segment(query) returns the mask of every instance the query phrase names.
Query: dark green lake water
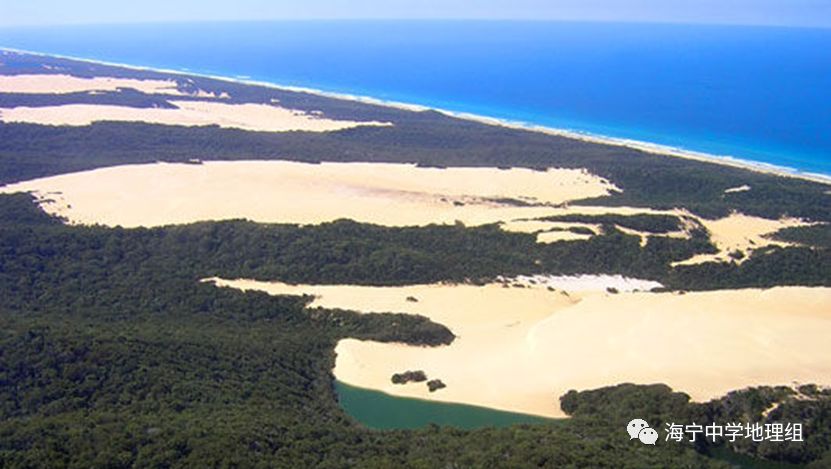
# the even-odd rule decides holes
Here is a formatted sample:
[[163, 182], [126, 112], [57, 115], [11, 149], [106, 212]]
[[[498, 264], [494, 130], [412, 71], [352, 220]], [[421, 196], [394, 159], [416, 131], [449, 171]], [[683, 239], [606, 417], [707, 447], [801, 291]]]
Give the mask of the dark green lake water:
[[501, 411], [488, 408], [468, 405], [432, 402], [419, 399], [395, 397], [381, 392], [352, 386], [337, 381], [335, 385], [341, 405], [348, 414], [367, 427], [375, 429], [412, 429], [425, 427], [431, 423], [465, 429], [508, 426], [521, 423], [534, 424], [549, 424], [559, 422], [560, 420], [524, 414]]

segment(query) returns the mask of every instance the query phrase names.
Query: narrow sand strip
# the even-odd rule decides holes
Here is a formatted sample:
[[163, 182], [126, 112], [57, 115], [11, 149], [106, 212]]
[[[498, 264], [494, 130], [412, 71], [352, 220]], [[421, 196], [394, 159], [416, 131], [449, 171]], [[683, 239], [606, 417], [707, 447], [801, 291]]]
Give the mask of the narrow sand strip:
[[[550, 291], [541, 285], [528, 288], [504, 288], [499, 285], [429, 285], [390, 287], [291, 285], [243, 280], [216, 282], [221, 286], [261, 290], [273, 294], [314, 294], [317, 298], [312, 305], [370, 312], [397, 311], [423, 315], [450, 328], [458, 338], [449, 346], [429, 348], [346, 339], [338, 343], [335, 377], [346, 383], [399, 396], [469, 404], [553, 417], [562, 417], [558, 398], [570, 389], [585, 390], [626, 382], [665, 383], [701, 402], [747, 386], [804, 383], [831, 385], [831, 363], [828, 359], [827, 337], [831, 336], [831, 288], [795, 287], [690, 293], [610, 293], [594, 291]], [[448, 387], [431, 394], [423, 384], [394, 385], [390, 381], [392, 374], [408, 370], [424, 370], [429, 378], [441, 379]]]
[[334, 120], [273, 105], [259, 104], [232, 104], [221, 102], [199, 101], [170, 101], [176, 108], [139, 108], [111, 105], [71, 104], [57, 106], [0, 108], [0, 121], [4, 122], [64, 126], [85, 126], [104, 121], [137, 122], [166, 125], [199, 126], [216, 125], [223, 128], [233, 128], [251, 131], [276, 132], [297, 131], [335, 131], [362, 126], [389, 126], [393, 124], [373, 121], [364, 122], [343, 120]]
[[157, 94], [185, 96], [190, 94], [177, 90], [177, 82], [173, 80], [150, 80], [107, 77], [84, 78], [61, 74], [25, 74], [21, 75], [0, 75], [0, 93], [48, 94], [62, 94], [82, 92], [118, 91], [119, 88], [130, 88], [148, 94]]
[[[554, 222], [538, 220], [512, 220], [500, 224], [500, 228], [505, 231], [536, 234], [536, 241], [539, 243], [551, 243], [561, 241], [567, 241], [586, 240], [602, 232], [600, 225], [583, 223], [558, 222]], [[578, 233], [569, 230], [571, 228], [584, 228], [591, 231], [592, 234]]]

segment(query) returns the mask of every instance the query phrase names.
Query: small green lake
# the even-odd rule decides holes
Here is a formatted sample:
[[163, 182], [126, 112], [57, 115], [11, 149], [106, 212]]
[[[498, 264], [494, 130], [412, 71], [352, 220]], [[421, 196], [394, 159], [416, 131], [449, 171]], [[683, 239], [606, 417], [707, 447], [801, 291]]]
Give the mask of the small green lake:
[[375, 429], [414, 429], [424, 427], [432, 423], [443, 426], [450, 426], [462, 429], [470, 429], [486, 427], [502, 427], [517, 424], [550, 424], [560, 422], [560, 420], [469, 405], [433, 402], [419, 399], [396, 397], [377, 391], [352, 386], [336, 381], [335, 386], [342, 408], [352, 417], [367, 427]]

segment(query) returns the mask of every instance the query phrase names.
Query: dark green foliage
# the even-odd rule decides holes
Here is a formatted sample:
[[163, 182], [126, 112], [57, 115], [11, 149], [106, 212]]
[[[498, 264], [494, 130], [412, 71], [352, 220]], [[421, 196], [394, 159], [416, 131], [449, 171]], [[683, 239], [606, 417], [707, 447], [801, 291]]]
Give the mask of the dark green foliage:
[[736, 251], [732, 251], [728, 253], [728, 256], [732, 259], [739, 261], [745, 258], [745, 254], [741, 251], [737, 250]]
[[766, 249], [753, 252], [749, 258], [740, 264], [732, 263], [705, 263], [688, 266], [679, 266], [670, 272], [666, 284], [679, 288], [698, 289], [767, 287], [787, 285], [828, 286], [831, 282], [831, 249], [815, 249], [800, 247], [771, 247]]
[[576, 227], [569, 227], [568, 230], [569, 231], [577, 234], [593, 236], [595, 233], [592, 229], [585, 227], [578, 226]]
[[429, 390], [431, 393], [447, 387], [440, 379], [434, 379], [427, 382], [427, 386]]
[[696, 406], [693, 410], [702, 420], [719, 422], [802, 423], [805, 442], [755, 442], [751, 439], [740, 439], [733, 443], [727, 443], [734, 451], [771, 460], [795, 463], [807, 463], [831, 456], [831, 390], [819, 388], [813, 385], [805, 385], [798, 388], [798, 393], [787, 387], [760, 387], [732, 392], [720, 399]]
[[822, 224], [809, 226], [784, 228], [773, 235], [774, 239], [802, 244], [818, 248], [827, 249], [831, 249], [831, 224]]
[[603, 388], [597, 390], [580, 392], [570, 391], [560, 398], [562, 410], [572, 416], [603, 419], [618, 423], [617, 427], [624, 430], [628, 422], [634, 418], [642, 418], [648, 421], [653, 428], [663, 428], [663, 423], [675, 418], [684, 417], [688, 412], [689, 396], [683, 393], [673, 391], [668, 386], [661, 384], [642, 386], [631, 384], [621, 384], [616, 386]]
[[686, 394], [672, 391], [668, 386], [660, 384], [652, 385], [622, 384], [590, 391], [579, 392], [571, 391], [560, 398], [562, 409], [576, 419], [581, 425], [590, 422], [600, 426], [607, 422], [622, 430], [632, 418], [644, 418], [662, 437], [658, 444], [693, 446], [688, 441], [683, 443], [665, 441], [667, 424], [687, 425], [694, 423], [704, 425], [713, 424], [724, 425], [732, 423], [802, 423], [805, 442], [781, 442], [765, 441], [760, 443], [741, 437], [732, 443], [718, 438], [715, 444], [704, 438], [697, 438], [696, 447], [699, 452], [719, 454], [718, 448], [726, 446], [733, 452], [767, 460], [798, 464], [814, 462], [820, 467], [823, 459], [831, 456], [831, 390], [821, 389], [813, 385], [799, 387], [799, 394], [789, 387], [759, 387], [730, 392], [726, 396], [703, 403], [692, 403]]
[[427, 376], [423, 370], [417, 370], [415, 371], [406, 371], [402, 373], [396, 373], [392, 375], [391, 380], [392, 384], [406, 384], [410, 382], [423, 382], [427, 380]]
[[27, 194], [19, 193], [0, 196], [0, 220], [7, 226], [13, 223], [15, 226], [34, 225], [61, 225], [61, 220], [49, 215], [38, 207], [33, 201], [32, 197]]
[[678, 217], [669, 215], [649, 215], [645, 214], [631, 215], [616, 215], [612, 214], [602, 215], [562, 215], [546, 217], [541, 220], [552, 221], [618, 225], [622, 227], [638, 231], [658, 234], [681, 230], [683, 226], [681, 221]]

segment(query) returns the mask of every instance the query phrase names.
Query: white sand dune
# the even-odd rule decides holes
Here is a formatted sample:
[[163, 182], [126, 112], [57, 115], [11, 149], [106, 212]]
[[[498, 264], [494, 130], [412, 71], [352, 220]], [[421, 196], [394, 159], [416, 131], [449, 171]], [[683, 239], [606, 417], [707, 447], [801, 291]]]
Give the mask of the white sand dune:
[[533, 220], [514, 220], [501, 224], [502, 229], [509, 232], [536, 233], [545, 232], [555, 230], [567, 230], [571, 228], [586, 228], [597, 234], [603, 233], [600, 224], [571, 222]]
[[740, 186], [732, 187], [724, 190], [724, 193], [727, 194], [735, 193], [744, 192], [751, 190], [751, 186], [747, 185], [742, 185]]
[[189, 94], [178, 90], [176, 81], [172, 80], [133, 79], [109, 77], [82, 78], [63, 74], [22, 74], [20, 75], [0, 75], [0, 92], [7, 93], [46, 94], [62, 94], [82, 92], [109, 91], [116, 91], [120, 88], [128, 88], [137, 90], [147, 94], [159, 94], [185, 96]]
[[[513, 220], [501, 223], [500, 228], [509, 232], [531, 233], [537, 235], [536, 240], [539, 243], [549, 243], [563, 241], [586, 240], [603, 232], [599, 224], [548, 221], [536, 220]], [[584, 228], [591, 230], [592, 234], [577, 233], [569, 230], [571, 228]]]
[[649, 291], [664, 286], [656, 281], [631, 278], [620, 275], [572, 275], [568, 276], [558, 275], [521, 275], [509, 278], [500, 276], [496, 279], [498, 283], [504, 283], [512, 285], [518, 284], [527, 287], [542, 287], [569, 292], [604, 292], [609, 287], [621, 292]]
[[[831, 336], [831, 288], [788, 287], [679, 294], [638, 292], [614, 294], [598, 291], [550, 291], [540, 284], [525, 288], [504, 288], [500, 285], [429, 285], [389, 287], [291, 285], [243, 280], [217, 280], [216, 285], [265, 291], [272, 294], [316, 294], [315, 306], [344, 308], [367, 312], [395, 311], [421, 314], [450, 328], [458, 338], [449, 346], [429, 348], [346, 339], [338, 343], [335, 376], [345, 383], [386, 392], [393, 395], [467, 404], [561, 418], [558, 398], [570, 389], [585, 390], [624, 382], [665, 383], [702, 401], [748, 386], [808, 382], [831, 385], [831, 365], [827, 352], [827, 337]], [[440, 378], [448, 387], [431, 394], [423, 384], [392, 385], [392, 374], [408, 370], [424, 370], [430, 378]]]
[[333, 163], [311, 164], [283, 161], [246, 161], [242, 162], [206, 162], [200, 165], [168, 164], [127, 165], [44, 178], [2, 187], [0, 193], [34, 191], [46, 202], [41, 205], [47, 212], [66, 217], [73, 223], [131, 227], [168, 225], [213, 220], [244, 218], [260, 222], [315, 224], [343, 218], [389, 226], [413, 226], [462, 222], [469, 226], [522, 218], [537, 217], [550, 213], [551, 207], [541, 206], [527, 207], [496, 202], [497, 198], [513, 198], [545, 204], [558, 204], [571, 200], [605, 195], [615, 187], [584, 171], [567, 169], [540, 171], [525, 169], [500, 170], [495, 168], [421, 168], [411, 164]]
[[169, 101], [178, 108], [138, 108], [114, 105], [70, 104], [56, 106], [0, 108], [0, 121], [14, 123], [28, 123], [46, 125], [71, 126], [84, 126], [103, 121], [138, 122], [167, 125], [197, 126], [216, 125], [223, 128], [233, 128], [251, 131], [276, 132], [295, 131], [334, 131], [363, 126], [388, 126], [393, 124], [383, 122], [335, 120], [267, 104], [231, 104], [222, 102], [200, 101]]

